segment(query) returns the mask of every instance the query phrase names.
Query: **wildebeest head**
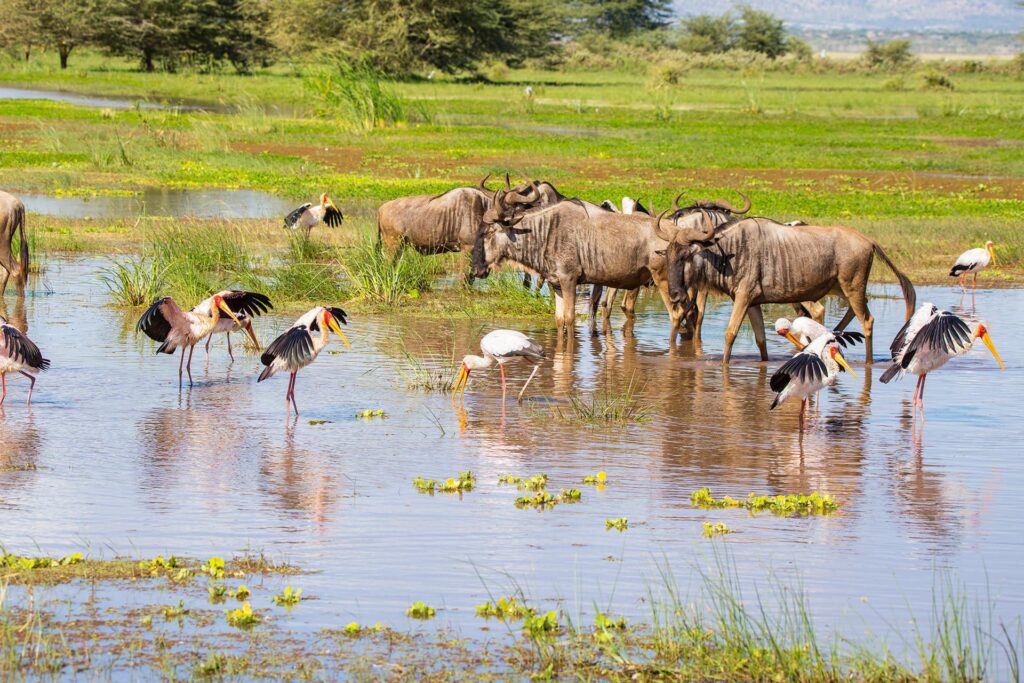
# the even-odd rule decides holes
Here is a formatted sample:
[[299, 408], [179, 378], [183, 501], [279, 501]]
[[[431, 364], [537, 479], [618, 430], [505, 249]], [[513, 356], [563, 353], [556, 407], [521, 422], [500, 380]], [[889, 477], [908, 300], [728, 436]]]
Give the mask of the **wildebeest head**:
[[[693, 256], [714, 243], [716, 222], [710, 214], [708, 209], [702, 207], [687, 216], [684, 220], [677, 223], [664, 219], [669, 210], [662, 211], [658, 216], [652, 216], [652, 225], [655, 233], [659, 238], [668, 242], [666, 249], [657, 251], [666, 258], [670, 298], [673, 304], [686, 306], [688, 312], [693, 303], [687, 299], [687, 268]], [[673, 213], [678, 211], [678, 195], [673, 204]]]
[[471, 254], [473, 277], [484, 278], [488, 276], [491, 264], [499, 260], [504, 249], [508, 244], [516, 242], [519, 236], [530, 231], [515, 227], [525, 216], [527, 211], [538, 198], [538, 193], [535, 185], [530, 185], [528, 190], [522, 193], [516, 192], [514, 187], [511, 191], [499, 190], [494, 192], [490, 207], [483, 213]]
[[716, 212], [734, 215], [742, 215], [747, 213], [751, 207], [751, 202], [749, 196], [741, 192], [737, 191], [744, 200], [744, 206], [738, 209], [724, 199], [710, 200], [697, 200], [691, 204], [683, 207], [679, 207], [678, 201], [682, 193], [675, 199], [670, 217], [672, 221], [679, 223], [681, 219], [688, 215], [703, 210], [711, 212]]

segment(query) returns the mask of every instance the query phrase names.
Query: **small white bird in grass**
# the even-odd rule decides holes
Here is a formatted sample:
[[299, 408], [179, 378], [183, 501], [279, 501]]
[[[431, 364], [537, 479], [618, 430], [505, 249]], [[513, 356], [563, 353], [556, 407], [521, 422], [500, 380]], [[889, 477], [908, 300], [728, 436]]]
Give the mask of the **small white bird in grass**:
[[330, 227], [337, 227], [341, 225], [344, 219], [342, 212], [335, 206], [326, 193], [321, 195], [319, 206], [315, 206], [311, 203], [307, 203], [297, 208], [287, 215], [284, 220], [284, 227], [292, 229], [303, 228], [308, 231], [323, 221]]
[[[205, 349], [208, 356], [213, 335], [226, 333], [229, 355], [234, 361], [230, 333], [245, 330], [252, 340], [257, 350], [260, 350], [260, 345], [252, 326], [252, 318], [261, 315], [274, 307], [267, 295], [239, 291], [225, 290], [218, 293], [235, 313], [237, 318], [237, 322], [229, 318], [220, 318], [207, 339]], [[200, 310], [200, 306], [208, 306], [212, 299], [208, 299], [194, 309], [193, 312], [205, 312], [208, 316], [212, 311], [205, 309]]]
[[844, 369], [857, 377], [840, 352], [836, 338], [830, 334], [818, 337], [796, 354], [770, 377], [770, 388], [777, 393], [770, 409], [774, 409], [788, 400], [795, 397], [801, 399], [800, 426], [802, 432], [808, 398], [825, 387], [835, 385], [840, 371]]
[[6, 375], [13, 372], [17, 372], [27, 377], [31, 382], [26, 405], [30, 405], [35, 379], [34, 375], [40, 371], [48, 369], [51, 361], [42, 357], [41, 351], [36, 344], [17, 328], [9, 323], [4, 317], [0, 316], [0, 383], [2, 383], [2, 393], [0, 393], [0, 406], [6, 398]]
[[[193, 382], [190, 369], [191, 360], [195, 345], [212, 333], [219, 323], [222, 311], [241, 328], [240, 322], [224, 296], [218, 293], [201, 302], [190, 311], [183, 311], [172, 297], [163, 297], [152, 304], [137, 322], [136, 332], [141, 331], [155, 341], [162, 342], [156, 353], [173, 355], [178, 348], [183, 348], [179, 366], [179, 387], [182, 387], [182, 377], [183, 365], [188, 374], [191, 387]], [[252, 296], [261, 296], [248, 292], [232, 292], [231, 306], [243, 308]], [[188, 361], [185, 365], [185, 346], [189, 348]]]
[[986, 241], [984, 248], [974, 248], [966, 251], [958, 257], [949, 274], [952, 277], [958, 277], [962, 290], [966, 292], [965, 281], [967, 274], [973, 274], [972, 289], [976, 289], [977, 274], [990, 265], [997, 265], [993, 241]]
[[983, 323], [975, 323], [972, 327], [950, 311], [941, 311], [931, 303], [924, 303], [899, 332], [890, 346], [893, 363], [883, 374], [880, 379], [883, 384], [901, 378], [908, 372], [919, 375], [913, 398], [914, 416], [919, 409], [923, 419], [923, 392], [927, 374], [947, 363], [952, 358], [966, 354], [976, 339], [981, 338], [999, 364], [1001, 369], [1005, 367]]
[[[539, 361], [545, 357], [543, 348], [520, 332], [512, 330], [500, 329], [489, 333], [481, 339], [480, 346], [484, 356], [465, 355], [452, 395], [453, 401], [456, 397], [461, 401], [471, 371], [486, 369], [497, 363], [501, 372], [503, 402], [506, 397], [506, 383], [504, 363], [519, 358], [527, 361]], [[521, 402], [526, 389], [539, 368], [539, 362], [537, 362], [517, 398]]]
[[261, 356], [261, 362], [266, 366], [256, 381], [260, 382], [283, 370], [290, 372], [290, 379], [286, 396], [286, 411], [289, 405], [294, 409], [296, 416], [299, 414], [295, 400], [294, 393], [297, 372], [312, 363], [327, 344], [329, 331], [334, 331], [348, 349], [352, 348], [337, 322], [347, 324], [346, 314], [341, 308], [319, 306], [309, 311], [298, 319], [292, 327], [275, 339]]
[[800, 316], [791, 321], [786, 318], [779, 318], [775, 324], [776, 332], [793, 343], [799, 350], [818, 338], [825, 335], [833, 335], [840, 346], [844, 349], [857, 343], [863, 342], [864, 338], [863, 334], [853, 331], [846, 331], [828, 330], [825, 326], [806, 316]]

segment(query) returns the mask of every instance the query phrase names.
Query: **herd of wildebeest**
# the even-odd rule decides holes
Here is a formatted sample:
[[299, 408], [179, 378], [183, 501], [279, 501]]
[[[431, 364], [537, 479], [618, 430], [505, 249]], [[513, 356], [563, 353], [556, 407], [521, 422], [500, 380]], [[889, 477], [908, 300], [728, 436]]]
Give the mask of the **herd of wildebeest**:
[[[606, 330], [609, 310], [617, 290], [627, 290], [623, 310], [630, 318], [639, 288], [654, 285], [660, 294], [670, 317], [669, 339], [690, 338], [700, 341], [701, 325], [709, 292], [730, 297], [734, 304], [725, 335], [723, 362], [727, 363], [744, 316], [749, 317], [762, 359], [768, 360], [761, 304], [792, 304], [799, 313], [822, 321], [824, 309], [817, 301], [831, 293], [842, 297], [850, 306], [835, 330], [843, 331], [856, 315], [864, 334], [867, 361], [871, 363], [873, 319], [867, 305], [866, 289], [875, 254], [889, 266], [900, 283], [909, 320], [917, 303], [913, 284], [894, 264], [877, 242], [848, 227], [779, 222], [770, 218], [748, 215], [752, 204], [745, 194], [740, 209], [724, 200], [699, 200], [680, 206], [678, 195], [670, 208], [659, 213], [625, 197], [621, 212], [609, 200], [599, 204], [564, 196], [550, 183], [530, 179], [514, 187], [506, 174], [504, 188], [489, 189], [485, 177], [477, 187], [458, 187], [436, 196], [422, 195], [398, 198], [382, 205], [378, 212], [379, 240], [395, 253], [407, 246], [427, 255], [469, 250], [472, 262], [471, 277], [484, 278], [499, 266], [509, 266], [546, 281], [554, 293], [556, 322], [560, 335], [572, 336], [577, 285], [591, 284], [589, 326], [596, 333], [597, 310], [603, 305]], [[602, 303], [603, 288], [610, 290]]]

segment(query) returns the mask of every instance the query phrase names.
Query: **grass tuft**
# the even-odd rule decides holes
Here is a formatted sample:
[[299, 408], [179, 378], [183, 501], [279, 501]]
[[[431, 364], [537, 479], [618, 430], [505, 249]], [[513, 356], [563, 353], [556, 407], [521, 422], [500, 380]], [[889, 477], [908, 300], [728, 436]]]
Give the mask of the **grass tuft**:
[[137, 307], [149, 304], [159, 297], [163, 284], [163, 269], [155, 258], [134, 257], [124, 260], [111, 260], [110, 265], [100, 269], [99, 279], [106, 287], [117, 305], [128, 307]]

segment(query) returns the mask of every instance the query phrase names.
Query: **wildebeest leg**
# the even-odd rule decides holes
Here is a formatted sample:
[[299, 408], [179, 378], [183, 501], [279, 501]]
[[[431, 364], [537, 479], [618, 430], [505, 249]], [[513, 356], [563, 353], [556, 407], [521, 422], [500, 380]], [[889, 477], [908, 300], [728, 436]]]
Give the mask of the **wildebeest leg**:
[[577, 283], [574, 279], [566, 278], [561, 280], [561, 284], [563, 301], [563, 323], [565, 330], [566, 339], [572, 339], [574, 332], [575, 308], [575, 303]]
[[609, 333], [611, 329], [610, 320], [611, 310], [619, 289], [612, 287], [608, 287], [605, 292], [601, 303], [602, 317], [602, 330], [605, 334]]
[[725, 346], [723, 354], [723, 364], [728, 364], [731, 357], [731, 350], [748, 309], [748, 298], [744, 293], [739, 293], [734, 301], [734, 305], [725, 334]]
[[754, 332], [755, 340], [760, 352], [762, 362], [768, 360], [763, 315], [759, 305], [754, 305], [747, 308], [747, 315]]
[[556, 326], [559, 338], [561, 338], [561, 334], [564, 318], [564, 301], [563, 292], [560, 286], [553, 284], [551, 288], [555, 298], [555, 308]]
[[621, 308], [624, 314], [626, 314], [630, 319], [635, 318], [635, 306], [641, 290], [640, 288], [636, 288], [627, 291], [623, 298], [623, 302]]
[[865, 340], [865, 345], [866, 363], [869, 364], [873, 363], [873, 345], [872, 340], [873, 318], [866, 304], [866, 290], [863, 286], [854, 291], [843, 291], [850, 305], [850, 308], [857, 317], [861, 325]]
[[588, 327], [592, 336], [596, 336], [597, 332], [597, 312], [601, 305], [603, 285], [593, 284], [591, 290], [589, 302], [589, 316]]
[[696, 316], [693, 333], [693, 339], [699, 342], [701, 339], [701, 330], [706, 308], [708, 294], [707, 290], [701, 290], [696, 297]]
[[660, 295], [667, 311], [670, 317], [670, 328], [669, 341], [670, 345], [676, 344], [683, 311], [681, 307], [673, 303], [669, 291], [669, 284], [667, 279], [663, 278], [656, 283]]

